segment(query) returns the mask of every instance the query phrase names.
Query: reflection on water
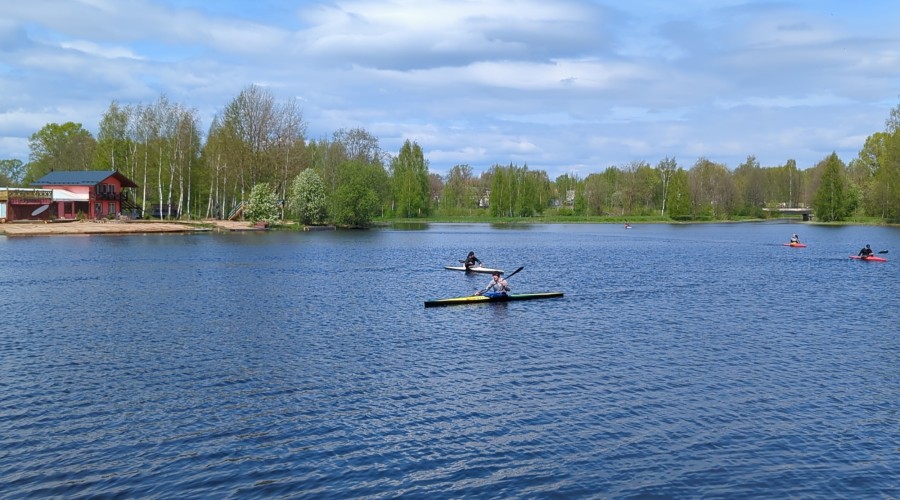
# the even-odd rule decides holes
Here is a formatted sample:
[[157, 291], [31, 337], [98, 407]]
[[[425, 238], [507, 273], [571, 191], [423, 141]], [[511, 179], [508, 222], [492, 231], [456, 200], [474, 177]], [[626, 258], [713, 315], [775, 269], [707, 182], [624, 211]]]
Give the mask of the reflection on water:
[[[7, 328], [0, 329], [0, 421], [0, 477], [11, 496], [212, 496], [386, 496], [499, 497], [572, 496], [897, 497], [897, 418], [900, 395], [897, 262], [863, 263], [847, 259], [864, 243], [887, 250], [900, 249], [898, 229], [770, 224], [672, 225], [533, 225], [432, 224], [349, 232], [0, 238], [0, 300]], [[487, 277], [443, 270], [473, 250], [490, 266], [525, 269], [510, 280], [516, 292], [565, 291], [563, 299], [424, 309], [424, 300], [468, 294], [484, 285]], [[781, 246], [796, 231], [810, 247], [798, 250]]]
[[390, 228], [394, 230], [402, 231], [407, 230], [429, 230], [429, 223], [425, 222], [396, 222], [391, 224]]

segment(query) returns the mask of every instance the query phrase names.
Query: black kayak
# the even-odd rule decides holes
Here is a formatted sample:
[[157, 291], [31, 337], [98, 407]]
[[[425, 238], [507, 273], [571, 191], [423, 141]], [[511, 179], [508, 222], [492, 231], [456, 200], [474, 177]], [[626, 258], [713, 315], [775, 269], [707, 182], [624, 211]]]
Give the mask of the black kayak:
[[540, 292], [538, 293], [511, 294], [495, 297], [491, 297], [480, 295], [476, 295], [427, 301], [424, 304], [425, 307], [432, 307], [458, 305], [474, 304], [528, 300], [562, 297], [564, 292]]

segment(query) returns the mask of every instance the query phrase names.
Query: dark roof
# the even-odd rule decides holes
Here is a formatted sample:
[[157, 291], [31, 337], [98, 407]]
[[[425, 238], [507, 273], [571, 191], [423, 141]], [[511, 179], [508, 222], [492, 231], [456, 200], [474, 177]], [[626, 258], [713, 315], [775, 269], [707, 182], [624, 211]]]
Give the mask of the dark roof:
[[105, 180], [111, 177], [116, 177], [120, 182], [123, 187], [138, 187], [135, 183], [117, 171], [54, 171], [33, 182], [32, 185], [38, 186], [51, 185], [82, 185], [93, 186], [101, 183]]

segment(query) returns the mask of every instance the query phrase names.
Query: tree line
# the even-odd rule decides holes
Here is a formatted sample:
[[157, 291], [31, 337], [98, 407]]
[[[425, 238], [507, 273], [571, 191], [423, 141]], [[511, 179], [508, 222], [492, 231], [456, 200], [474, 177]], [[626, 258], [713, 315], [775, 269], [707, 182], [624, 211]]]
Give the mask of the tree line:
[[846, 164], [833, 152], [810, 168], [800, 169], [791, 158], [782, 165], [762, 167], [752, 154], [734, 169], [701, 157], [688, 166], [666, 156], [655, 164], [637, 161], [586, 175], [565, 174], [551, 180], [544, 171], [514, 164], [494, 165], [477, 176], [469, 164], [454, 165], [444, 177], [430, 172], [420, 144], [407, 140], [395, 155], [381, 150], [378, 139], [364, 129], [340, 129], [327, 138], [308, 140], [307, 125], [295, 101], [279, 102], [268, 90], [251, 84], [223, 108], [203, 134], [197, 110], [169, 101], [164, 95], [151, 104], [122, 105], [113, 101], [101, 118], [96, 138], [78, 123], [48, 124], [29, 138], [30, 161], [0, 160], [0, 185], [27, 186], [52, 170], [118, 170], [140, 185], [134, 197], [140, 205], [161, 204], [172, 218], [226, 218], [240, 207], [251, 220], [295, 219], [305, 224], [334, 224], [344, 226], [366, 226], [378, 217], [415, 218], [447, 216], [535, 217], [540, 215], [602, 217], [654, 216], [676, 220], [720, 220], [743, 217], [767, 217], [766, 209], [811, 207], [819, 221], [837, 221], [856, 216], [876, 217], [886, 221], [900, 221], [900, 105], [891, 111], [884, 130], [868, 137], [857, 158]]

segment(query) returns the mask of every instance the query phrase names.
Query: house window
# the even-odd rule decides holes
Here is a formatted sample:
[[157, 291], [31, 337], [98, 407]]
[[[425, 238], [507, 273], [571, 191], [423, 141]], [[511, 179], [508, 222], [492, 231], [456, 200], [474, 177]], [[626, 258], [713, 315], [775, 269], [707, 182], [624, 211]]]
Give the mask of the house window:
[[109, 202], [108, 207], [108, 211], [107, 213], [111, 214], [115, 214], [116, 212], [116, 206], [115, 202]]

